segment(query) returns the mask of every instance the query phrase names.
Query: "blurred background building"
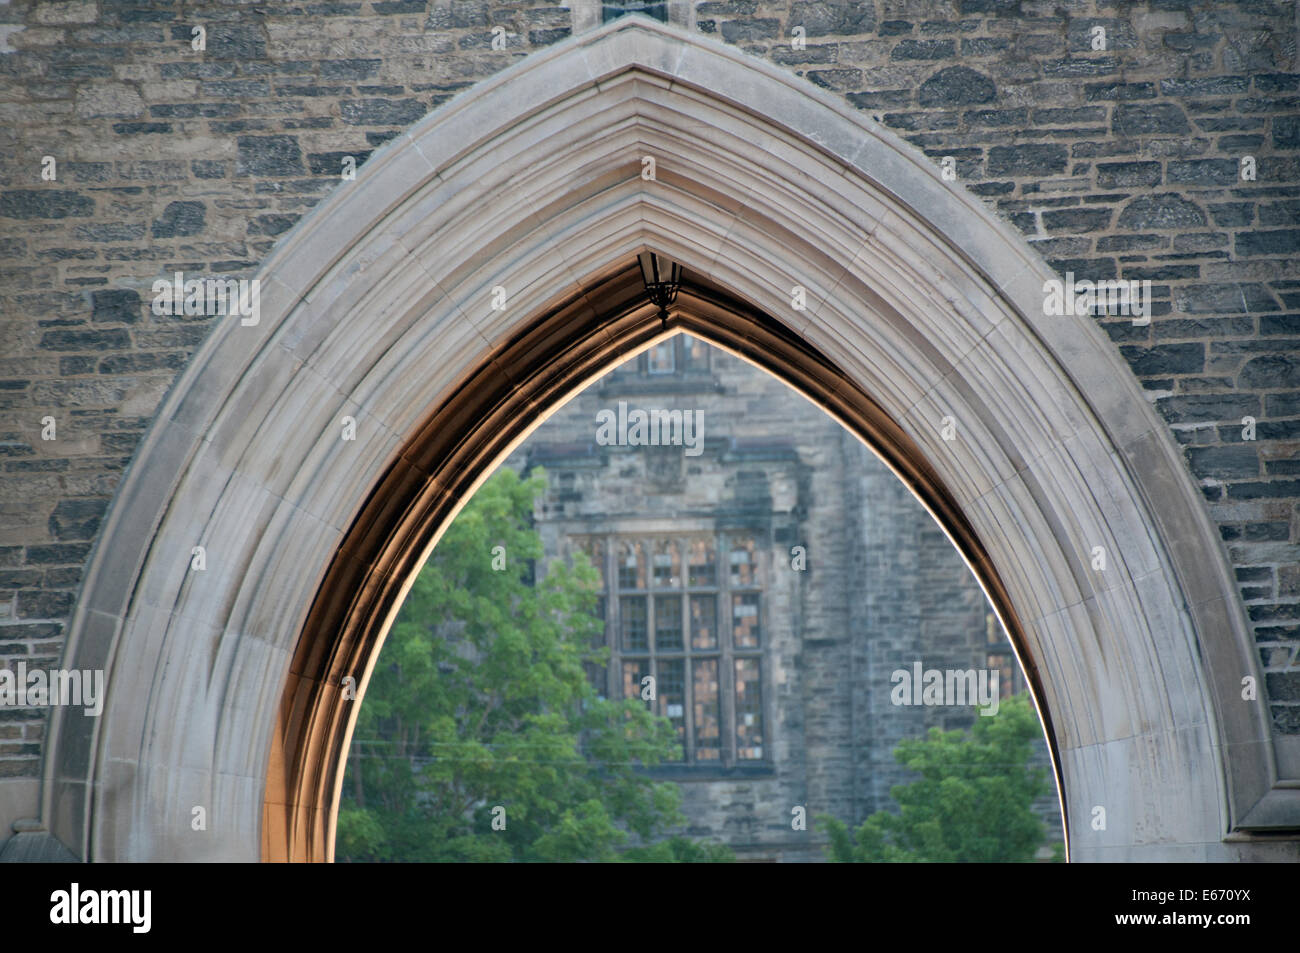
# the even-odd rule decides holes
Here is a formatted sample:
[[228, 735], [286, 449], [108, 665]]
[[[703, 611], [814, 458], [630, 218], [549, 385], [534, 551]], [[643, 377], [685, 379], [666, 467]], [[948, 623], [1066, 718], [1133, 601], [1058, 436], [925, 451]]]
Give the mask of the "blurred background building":
[[[894, 706], [890, 674], [920, 661], [926, 669], [996, 669], [1002, 697], [1026, 690], [1016, 658], [979, 585], [939, 526], [889, 469], [850, 432], [776, 378], [701, 340], [681, 333], [606, 374], [541, 425], [505, 463], [521, 471], [542, 465], [550, 479], [534, 515], [549, 559], [585, 551], [602, 574], [604, 594], [598, 604], [611, 662], [590, 677], [610, 697], [640, 697], [645, 676], [655, 678], [655, 710], [673, 721], [680, 740], [679, 761], [653, 770], [681, 783], [689, 836], [723, 841], [744, 861], [822, 860], [821, 839], [791, 830], [791, 808], [803, 805], [809, 818], [826, 812], [854, 825], [876, 810], [891, 807], [890, 788], [911, 778], [892, 756], [896, 744], [935, 728], [969, 728], [979, 714], [973, 706]], [[644, 446], [597, 440], [599, 413], [628, 416], [635, 410], [691, 413], [703, 444]], [[1037, 804], [1052, 843], [1062, 838], [1055, 794]], [[1045, 742], [1035, 760], [1049, 768]]]

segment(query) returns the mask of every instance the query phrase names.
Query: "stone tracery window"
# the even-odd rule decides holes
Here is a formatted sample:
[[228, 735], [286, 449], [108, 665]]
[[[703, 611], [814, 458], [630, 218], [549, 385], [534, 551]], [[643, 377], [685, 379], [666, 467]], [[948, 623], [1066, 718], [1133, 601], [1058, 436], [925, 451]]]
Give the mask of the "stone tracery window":
[[[652, 710], [672, 721], [680, 742], [678, 763], [721, 766], [767, 760], [764, 744], [762, 605], [763, 572], [756, 540], [746, 533], [723, 533], [715, 536], [574, 538], [575, 543], [588, 553], [611, 552], [616, 571], [608, 574], [603, 603], [611, 611], [606, 620], [611, 663], [607, 672], [596, 672], [596, 684], [620, 697], [642, 698], [643, 678], [653, 675], [656, 691]], [[730, 553], [730, 574], [718, 574], [718, 553]]]

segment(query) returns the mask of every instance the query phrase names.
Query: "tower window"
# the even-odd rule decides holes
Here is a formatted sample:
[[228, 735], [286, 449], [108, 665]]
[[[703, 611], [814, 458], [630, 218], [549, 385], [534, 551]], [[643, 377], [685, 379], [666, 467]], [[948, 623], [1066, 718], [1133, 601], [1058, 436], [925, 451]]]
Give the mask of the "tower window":
[[[606, 575], [605, 603], [618, 609], [608, 628], [609, 669], [595, 674], [596, 684], [608, 684], [628, 698], [642, 698], [643, 679], [652, 675], [657, 690], [653, 711], [670, 719], [680, 742], [678, 763], [717, 765], [764, 761], [764, 668], [761, 628], [764, 555], [753, 535], [726, 533], [680, 537], [616, 537], [574, 539], [577, 546], [588, 552], [610, 553], [618, 571]], [[729, 553], [732, 570], [724, 575], [717, 571], [718, 553]]]
[[621, 16], [632, 13], [641, 13], [665, 23], [668, 23], [668, 12], [666, 0], [605, 0], [602, 4], [602, 22], [608, 22]]

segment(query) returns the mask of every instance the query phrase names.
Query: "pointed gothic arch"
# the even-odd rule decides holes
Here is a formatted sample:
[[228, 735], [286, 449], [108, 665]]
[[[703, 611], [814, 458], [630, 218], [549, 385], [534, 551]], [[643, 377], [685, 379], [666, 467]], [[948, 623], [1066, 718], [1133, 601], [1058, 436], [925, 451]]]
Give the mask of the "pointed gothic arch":
[[[1264, 707], [1240, 699], [1241, 677], [1260, 675], [1230, 569], [1178, 451], [1109, 340], [1088, 320], [1042, 315], [1042, 282], [1053, 275], [1019, 236], [897, 138], [808, 84], [742, 52], [641, 19], [627, 17], [538, 53], [447, 103], [387, 146], [286, 235], [261, 268], [261, 323], [218, 325], [167, 397], [112, 504], [73, 619], [65, 665], [108, 670], [108, 702], [98, 722], [55, 712], [43, 788], [43, 818], [53, 835], [87, 860], [327, 859], [354, 704], [343, 699], [344, 676], [362, 685], [412, 575], [462, 500], [548, 410], [615, 362], [678, 326], [706, 337], [782, 376], [870, 441], [933, 510], [977, 572], [1009, 627], [1051, 727], [1075, 859], [1228, 858], [1253, 847], [1224, 837], [1246, 828], [1300, 827], [1299, 790], [1280, 784]], [[632, 262], [647, 247], [683, 262], [688, 280], [667, 328], [641, 300]], [[207, 807], [207, 834], [190, 830], [194, 805]], [[206, 546], [207, 570], [190, 571], [191, 547]], [[1107, 571], [1090, 568], [1093, 546], [1106, 547]], [[1094, 804], [1107, 808], [1106, 830], [1090, 828]], [[938, 424], [951, 415], [960, 437], [945, 442]], [[342, 418], [355, 419], [355, 440], [340, 439]], [[791, 308], [793, 287], [805, 288], [806, 310]]]

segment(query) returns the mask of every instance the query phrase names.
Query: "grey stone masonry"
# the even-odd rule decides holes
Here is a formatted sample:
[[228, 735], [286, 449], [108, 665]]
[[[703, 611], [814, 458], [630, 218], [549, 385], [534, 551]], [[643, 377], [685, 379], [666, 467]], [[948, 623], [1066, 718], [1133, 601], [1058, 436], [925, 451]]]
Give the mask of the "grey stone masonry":
[[[212, 317], [152, 314], [150, 285], [164, 275], [249, 277], [279, 238], [381, 145], [464, 88], [572, 32], [577, 5], [457, 0], [241, 4], [139, 0], [16, 0], [0, 7], [0, 665], [57, 660], [84, 569], [118, 482], [163, 396], [212, 326]], [[969, 188], [1018, 229], [1064, 277], [1151, 281], [1151, 323], [1098, 317], [1185, 450], [1186, 463], [1222, 533], [1254, 629], [1276, 731], [1300, 735], [1300, 129], [1295, 3], [1215, 0], [1044, 3], [1030, 0], [889, 0], [808, 2], [730, 0], [695, 4], [695, 29], [775, 63], [878, 119], [939, 164], [951, 156], [954, 188]], [[37, 778], [45, 721], [37, 712], [0, 711], [0, 778]]]

